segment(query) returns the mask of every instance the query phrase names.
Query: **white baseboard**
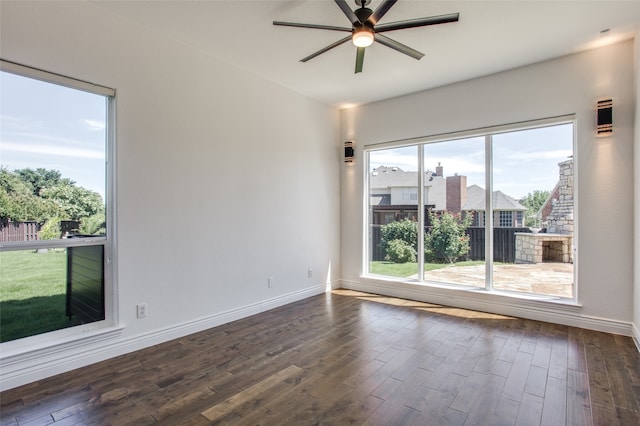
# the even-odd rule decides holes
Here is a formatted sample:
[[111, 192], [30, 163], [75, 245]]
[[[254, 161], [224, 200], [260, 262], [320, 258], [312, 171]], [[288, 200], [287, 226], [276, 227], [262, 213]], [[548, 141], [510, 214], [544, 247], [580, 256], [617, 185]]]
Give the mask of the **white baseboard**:
[[121, 355], [221, 325], [322, 293], [328, 288], [338, 287], [337, 282], [329, 285], [317, 285], [205, 317], [167, 327], [131, 337], [123, 338], [122, 327], [106, 327], [89, 336], [82, 336], [35, 349], [14, 354], [4, 354], [0, 356], [0, 391], [6, 390]]
[[362, 281], [350, 280], [341, 280], [342, 288], [444, 305], [503, 315], [535, 320], [629, 336], [638, 336], [637, 329], [632, 329], [632, 323], [615, 320], [582, 315], [580, 305], [559, 303], [549, 301], [512, 297], [480, 291], [467, 290], [461, 291], [408, 283], [392, 282], [364, 279]]
[[640, 353], [640, 331], [636, 325], [637, 324], [632, 324], [632, 330], [633, 334], [632, 336], [637, 349]]

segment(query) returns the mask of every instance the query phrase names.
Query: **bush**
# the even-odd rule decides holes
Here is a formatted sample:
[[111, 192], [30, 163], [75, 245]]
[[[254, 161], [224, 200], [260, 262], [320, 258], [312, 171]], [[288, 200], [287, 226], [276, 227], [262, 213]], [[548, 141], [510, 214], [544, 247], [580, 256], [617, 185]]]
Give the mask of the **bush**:
[[60, 224], [61, 220], [59, 217], [55, 217], [48, 219], [38, 232], [40, 240], [48, 240], [59, 239], [61, 236], [61, 228]]
[[417, 246], [418, 236], [417, 231], [418, 227], [416, 222], [409, 219], [404, 219], [404, 220], [392, 222], [381, 227], [380, 232], [380, 248], [387, 254], [387, 249], [390, 242], [396, 240], [401, 240], [414, 249], [417, 250]]
[[81, 234], [88, 235], [102, 235], [106, 234], [105, 223], [105, 215], [102, 213], [98, 213], [98, 214], [82, 219], [79, 231]]
[[389, 242], [387, 246], [386, 255], [385, 259], [392, 262], [397, 263], [416, 262], [416, 250], [404, 241], [399, 239], [396, 239]]
[[468, 253], [469, 249], [469, 237], [465, 232], [471, 221], [471, 216], [465, 216], [463, 220], [460, 215], [447, 212], [437, 215], [429, 212], [432, 225], [431, 231], [425, 235], [425, 256], [435, 260], [443, 260], [449, 263], [453, 263]]

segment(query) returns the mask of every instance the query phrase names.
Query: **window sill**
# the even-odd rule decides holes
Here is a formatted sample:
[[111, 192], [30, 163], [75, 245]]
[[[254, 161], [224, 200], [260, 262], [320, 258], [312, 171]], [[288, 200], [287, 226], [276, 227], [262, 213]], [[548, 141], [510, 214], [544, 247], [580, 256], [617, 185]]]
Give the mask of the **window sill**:
[[4, 369], [12, 364], [46, 357], [54, 354], [61, 353], [69, 349], [75, 349], [102, 341], [112, 339], [120, 335], [124, 327], [120, 325], [112, 325], [102, 322], [73, 327], [39, 335], [2, 343], [0, 345], [0, 362]]
[[437, 302], [447, 306], [447, 302], [454, 304], [455, 301], [477, 302], [496, 302], [502, 305], [520, 305], [543, 310], [547, 309], [569, 313], [579, 313], [583, 306], [574, 299], [545, 295], [533, 294], [501, 290], [493, 290], [489, 291], [483, 288], [474, 287], [452, 284], [429, 282], [421, 282], [415, 279], [401, 279], [371, 274], [359, 276], [366, 283], [387, 287], [387, 285], [399, 286], [417, 296], [427, 296], [437, 300]]

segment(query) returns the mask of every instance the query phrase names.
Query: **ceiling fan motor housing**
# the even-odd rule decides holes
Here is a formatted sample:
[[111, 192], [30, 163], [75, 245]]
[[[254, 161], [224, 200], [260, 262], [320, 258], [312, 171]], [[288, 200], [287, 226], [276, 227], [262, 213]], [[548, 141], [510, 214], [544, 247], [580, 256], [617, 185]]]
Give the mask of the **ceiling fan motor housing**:
[[[373, 28], [373, 24], [369, 22], [369, 18], [372, 14], [373, 12], [371, 9], [364, 7], [361, 8], [354, 11], [354, 12], [357, 17], [362, 24], [363, 26], [367, 26], [368, 27]], [[354, 24], [354, 29], [357, 24], [358, 23]]]

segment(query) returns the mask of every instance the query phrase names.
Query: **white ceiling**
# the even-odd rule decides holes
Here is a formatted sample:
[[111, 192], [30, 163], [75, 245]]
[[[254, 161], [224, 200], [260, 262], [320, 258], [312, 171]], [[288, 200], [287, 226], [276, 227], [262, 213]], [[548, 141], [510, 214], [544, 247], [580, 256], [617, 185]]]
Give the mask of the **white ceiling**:
[[[304, 57], [345, 36], [343, 32], [272, 26], [274, 20], [350, 27], [348, 20], [332, 0], [232, 0], [203, 0], [199, 1], [167, 0], [109, 1], [97, 0], [93, 3], [138, 24], [309, 97], [331, 106], [344, 107], [384, 99], [448, 84], [537, 62], [633, 37], [640, 26], [640, 1], [609, 0], [605, 1], [525, 1], [521, 0], [485, 1], [447, 1], [401, 0], [384, 16], [380, 23], [459, 12], [460, 22], [389, 32], [384, 34], [424, 53], [425, 57], [418, 61], [377, 43], [366, 49], [363, 73], [354, 74], [355, 48], [351, 43], [346, 43], [305, 63], [298, 62]], [[382, 0], [373, 0], [369, 7], [375, 10]], [[356, 9], [355, 0], [347, 0], [349, 5]], [[599, 33], [606, 29], [610, 30], [605, 38]]]

